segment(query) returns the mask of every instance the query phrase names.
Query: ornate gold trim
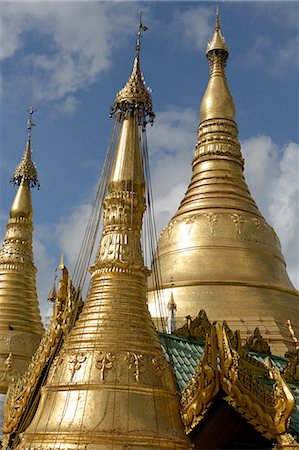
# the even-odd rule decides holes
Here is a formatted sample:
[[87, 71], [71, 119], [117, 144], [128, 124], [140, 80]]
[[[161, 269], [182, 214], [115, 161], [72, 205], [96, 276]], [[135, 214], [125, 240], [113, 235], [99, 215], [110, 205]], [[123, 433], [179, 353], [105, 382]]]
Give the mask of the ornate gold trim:
[[183, 391], [181, 399], [181, 414], [185, 427], [186, 434], [189, 434], [202, 419], [207, 412], [215, 396], [219, 391], [219, 374], [217, 364], [217, 346], [215, 329], [212, 325], [210, 334], [206, 333], [205, 346], [205, 352], [202, 360], [198, 363], [194, 373], [190, 381]]
[[45, 368], [50, 366], [55, 357], [57, 358], [53, 365], [49, 374], [49, 378], [54, 376], [54, 370], [58, 362], [57, 352], [60, 350], [62, 340], [72, 327], [75, 321], [80, 304], [82, 302], [80, 294], [73, 286], [67, 270], [64, 266], [60, 281], [53, 315], [49, 325], [27, 370], [22, 376], [10, 384], [4, 406], [4, 423], [2, 428], [4, 435], [2, 443], [3, 450], [9, 446], [11, 436], [22, 431], [19, 427], [22, 423], [25, 413], [26, 415], [26, 426], [31, 422], [33, 411], [28, 415], [28, 408], [34, 398], [39, 397], [39, 393], [41, 388], [45, 382]]

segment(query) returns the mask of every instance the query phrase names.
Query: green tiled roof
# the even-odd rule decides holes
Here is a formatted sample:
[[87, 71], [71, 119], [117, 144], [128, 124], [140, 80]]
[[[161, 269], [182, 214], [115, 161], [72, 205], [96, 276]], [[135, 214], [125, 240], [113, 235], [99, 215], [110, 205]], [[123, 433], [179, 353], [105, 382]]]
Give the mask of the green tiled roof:
[[[174, 335], [170, 335], [163, 333], [159, 333], [159, 337], [166, 360], [169, 362], [171, 357], [175, 374], [180, 391], [185, 387], [191, 378], [198, 362], [202, 357], [204, 353], [204, 343], [195, 340], [178, 337]], [[289, 384], [296, 400], [296, 406], [291, 418], [290, 426], [288, 431], [294, 435], [299, 435], [299, 387], [295, 385]], [[287, 358], [271, 355], [270, 360], [275, 367], [281, 371], [284, 369], [288, 361]], [[264, 363], [267, 355], [258, 354], [254, 352], [250, 352], [250, 355], [258, 361]], [[271, 380], [264, 379], [265, 384], [272, 384]], [[171, 356], [169, 358], [169, 352]]]
[[181, 338], [163, 333], [159, 333], [159, 335], [163, 351], [168, 363], [171, 357], [172, 360], [175, 374], [180, 391], [182, 391], [191, 378], [194, 372], [199, 359], [201, 359], [204, 353], [204, 344], [194, 340]]

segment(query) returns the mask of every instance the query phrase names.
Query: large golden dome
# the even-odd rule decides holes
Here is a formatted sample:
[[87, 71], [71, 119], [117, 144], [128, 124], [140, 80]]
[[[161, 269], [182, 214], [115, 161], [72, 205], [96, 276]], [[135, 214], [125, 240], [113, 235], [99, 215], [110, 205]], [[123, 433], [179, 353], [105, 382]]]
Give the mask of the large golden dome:
[[[212, 320], [227, 320], [230, 325], [241, 330], [243, 338], [257, 326], [268, 340], [273, 351], [283, 354], [291, 343], [286, 323], [286, 319], [291, 319], [298, 328], [299, 307], [299, 295], [289, 279], [277, 235], [261, 214], [250, 194], [243, 173], [243, 160], [238, 139], [238, 130], [235, 121], [235, 106], [226, 81], [225, 68], [228, 55], [228, 50], [220, 31], [219, 19], [217, 13], [215, 32], [206, 50], [210, 68], [210, 79], [200, 107], [201, 120], [198, 130], [198, 140], [192, 165], [192, 178], [186, 193], [177, 211], [160, 236], [154, 262], [153, 272], [161, 274], [162, 301], [166, 306], [172, 292], [177, 308], [177, 326], [181, 325], [187, 315], [195, 317], [203, 308]], [[152, 276], [149, 281], [149, 304], [152, 314], [156, 317], [160, 315], [156, 306], [157, 289]]]

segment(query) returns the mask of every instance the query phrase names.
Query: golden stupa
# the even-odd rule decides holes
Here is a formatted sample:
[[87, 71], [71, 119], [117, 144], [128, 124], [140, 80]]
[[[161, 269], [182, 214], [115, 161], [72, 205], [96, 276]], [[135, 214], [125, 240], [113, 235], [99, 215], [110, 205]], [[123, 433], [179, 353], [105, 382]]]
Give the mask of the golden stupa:
[[[215, 30], [206, 52], [210, 70], [210, 78], [200, 106], [200, 124], [198, 130], [198, 139], [192, 164], [192, 177], [186, 193], [177, 211], [160, 236], [154, 261], [153, 272], [161, 273], [161, 286], [163, 290], [164, 304], [168, 303], [172, 291], [177, 307], [177, 326], [181, 325], [188, 314], [195, 318], [203, 308], [211, 320], [226, 320], [230, 326], [240, 329], [243, 338], [251, 333], [257, 325], [268, 341], [273, 351], [281, 355], [292, 345], [286, 323], [292, 317], [295, 329], [299, 326], [299, 295], [289, 279], [277, 235], [261, 214], [251, 196], [243, 175], [244, 162], [241, 153], [235, 116], [235, 105], [226, 81], [225, 68], [228, 56], [228, 49], [220, 29], [219, 16], [217, 7]], [[153, 317], [159, 316], [156, 300], [157, 286], [151, 277], [149, 281], [149, 304]]]
[[95, 262], [91, 268], [91, 285], [81, 314], [67, 337], [59, 354], [54, 361], [47, 381], [41, 392], [41, 399], [36, 413], [31, 423], [21, 438], [18, 449], [86, 449], [145, 449], [190, 449], [189, 440], [185, 435], [179, 412], [179, 399], [171, 365], [166, 362], [161, 350], [161, 346], [147, 307], [146, 296], [146, 284], [148, 271], [144, 265], [140, 242], [143, 213], [145, 209], [145, 187], [139, 130], [144, 129], [146, 120], [151, 120], [153, 114], [150, 94], [144, 85], [139, 63], [140, 33], [144, 28], [141, 23], [139, 30], [133, 72], [124, 88], [118, 93], [114, 105], [115, 120], [119, 122], [120, 129], [106, 195], [103, 204], [104, 213], [102, 238]]
[[30, 117], [27, 123], [28, 135], [26, 147], [22, 160], [16, 169], [11, 181], [19, 186], [10, 210], [10, 218], [7, 225], [7, 229], [3, 245], [0, 251], [0, 393], [5, 393], [12, 378], [16, 378], [26, 370], [37, 347], [44, 331], [38, 306], [36, 286], [36, 269], [33, 262], [32, 235], [33, 230], [32, 219], [33, 212], [30, 189], [38, 184], [37, 172], [31, 156], [31, 141], [30, 134], [33, 124], [31, 118], [34, 109], [29, 108]]

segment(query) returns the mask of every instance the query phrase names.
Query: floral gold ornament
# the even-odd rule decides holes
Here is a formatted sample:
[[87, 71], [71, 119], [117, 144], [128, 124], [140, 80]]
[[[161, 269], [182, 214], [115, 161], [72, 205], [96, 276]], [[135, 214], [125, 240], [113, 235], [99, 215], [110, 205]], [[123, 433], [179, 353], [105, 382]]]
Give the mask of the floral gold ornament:
[[106, 371], [112, 368], [114, 359], [115, 359], [115, 355], [113, 353], [109, 352], [101, 352], [97, 355], [96, 362], [96, 366], [100, 371], [100, 379], [101, 381], [105, 381], [105, 377]]

